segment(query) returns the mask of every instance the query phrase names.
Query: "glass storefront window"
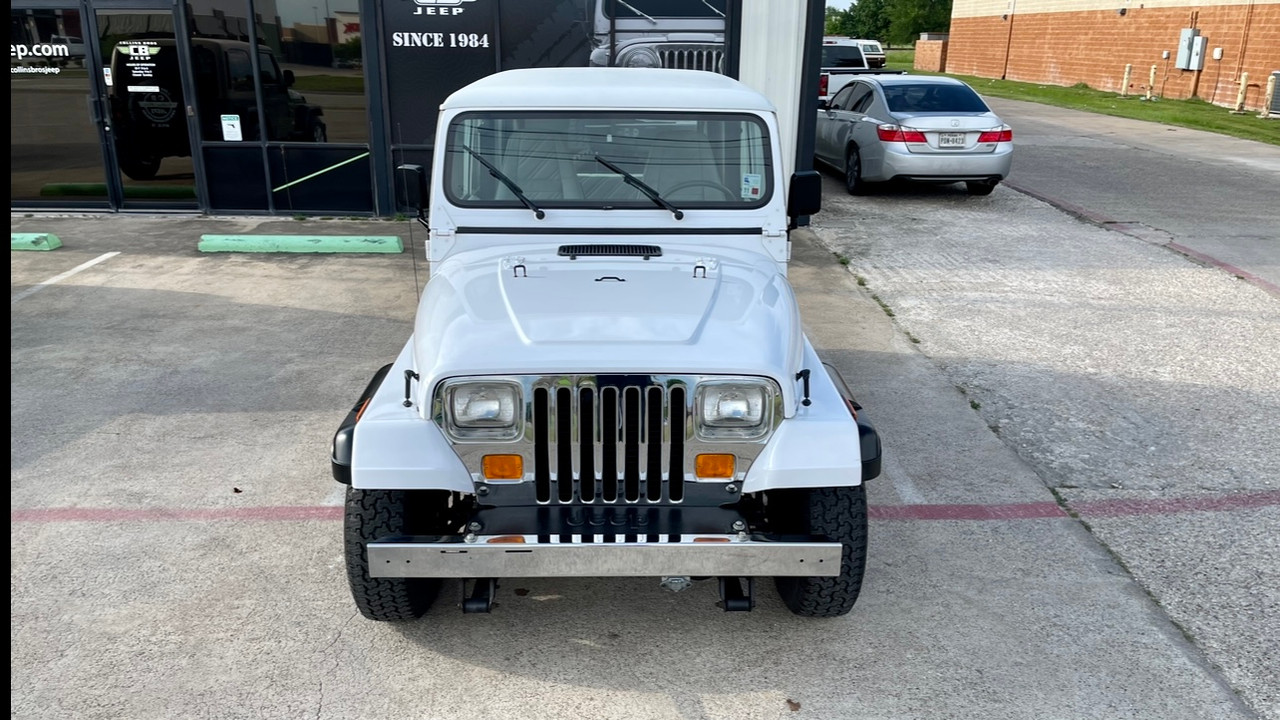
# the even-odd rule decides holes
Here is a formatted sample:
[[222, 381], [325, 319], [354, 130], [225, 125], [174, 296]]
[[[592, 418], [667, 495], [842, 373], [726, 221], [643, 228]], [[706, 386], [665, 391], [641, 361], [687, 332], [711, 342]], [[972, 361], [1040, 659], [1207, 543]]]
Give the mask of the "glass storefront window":
[[58, 201], [105, 204], [107, 197], [101, 139], [90, 100], [91, 78], [88, 70], [81, 14], [78, 10], [11, 10], [11, 203]]

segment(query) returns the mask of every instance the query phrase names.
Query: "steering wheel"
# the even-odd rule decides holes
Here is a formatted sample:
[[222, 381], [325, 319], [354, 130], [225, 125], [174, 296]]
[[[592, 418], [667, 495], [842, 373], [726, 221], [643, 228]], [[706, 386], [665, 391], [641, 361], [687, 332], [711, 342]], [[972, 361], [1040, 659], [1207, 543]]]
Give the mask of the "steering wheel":
[[702, 179], [695, 179], [676, 184], [662, 191], [663, 198], [674, 199], [674, 194], [683, 189], [693, 187], [707, 187], [718, 191], [723, 194], [725, 199], [731, 201], [735, 201], [740, 200], [730, 188], [722, 184], [712, 180]]

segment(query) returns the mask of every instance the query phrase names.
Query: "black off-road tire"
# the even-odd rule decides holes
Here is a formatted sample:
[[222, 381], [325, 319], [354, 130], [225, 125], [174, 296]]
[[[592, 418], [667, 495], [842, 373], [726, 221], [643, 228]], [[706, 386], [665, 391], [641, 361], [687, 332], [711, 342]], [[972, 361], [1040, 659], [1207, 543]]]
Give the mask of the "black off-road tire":
[[364, 490], [348, 487], [344, 523], [345, 558], [351, 590], [358, 609], [368, 619], [378, 621], [399, 621], [420, 618], [429, 608], [440, 591], [440, 579], [416, 578], [370, 578], [366, 543], [382, 537], [412, 533], [411, 516], [418, 509], [409, 506], [419, 504], [423, 499], [403, 490]]
[[793, 512], [801, 514], [793, 529], [843, 543], [841, 573], [833, 577], [777, 577], [774, 581], [784, 603], [793, 614], [808, 617], [839, 617], [851, 612], [859, 596], [865, 568], [867, 545], [867, 511], [864, 485], [850, 487], [818, 488], [793, 492], [775, 509], [772, 498], [770, 502], [772, 513]]

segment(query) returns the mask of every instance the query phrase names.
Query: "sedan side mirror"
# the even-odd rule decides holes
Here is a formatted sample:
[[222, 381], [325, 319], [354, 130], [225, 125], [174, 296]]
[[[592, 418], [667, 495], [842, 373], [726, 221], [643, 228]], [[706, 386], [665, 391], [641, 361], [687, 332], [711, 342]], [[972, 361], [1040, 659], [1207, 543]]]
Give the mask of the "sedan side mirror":
[[818, 109], [829, 109], [830, 107], [829, 101], [826, 99], [819, 99], [818, 104]]
[[788, 196], [788, 216], [792, 218], [816, 214], [821, 209], [822, 180], [821, 176], [816, 170], [807, 170], [794, 173], [791, 178]]
[[285, 87], [292, 87], [295, 82], [295, 76], [292, 70], [286, 69], [283, 72], [283, 83]]

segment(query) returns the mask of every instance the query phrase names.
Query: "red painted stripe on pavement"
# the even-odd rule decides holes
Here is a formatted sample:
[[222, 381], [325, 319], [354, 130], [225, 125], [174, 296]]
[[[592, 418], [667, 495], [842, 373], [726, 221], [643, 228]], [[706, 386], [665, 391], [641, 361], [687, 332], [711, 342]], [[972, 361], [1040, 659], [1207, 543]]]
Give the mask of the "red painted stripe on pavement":
[[339, 520], [343, 515], [343, 508], [330, 506], [270, 506], [266, 507], [203, 509], [178, 509], [166, 508], [144, 509], [104, 508], [51, 508], [19, 510], [11, 512], [11, 522], [80, 522], [203, 521], [234, 520], [278, 521]]
[[1056, 504], [1052, 502], [988, 505], [919, 505], [873, 506], [868, 508], [869, 518], [884, 520], [1007, 520], [1067, 517], [1066, 513]]
[[1273, 283], [1255, 274], [1175, 242], [1169, 242], [1166, 246], [1182, 254], [1207, 264], [1223, 270], [1257, 286], [1276, 297], [1280, 297], [1280, 287]]
[[1091, 501], [1070, 504], [1071, 509], [1084, 517], [1105, 517], [1214, 511], [1230, 511], [1280, 505], [1280, 490], [1254, 493], [1186, 498], [1165, 498]]

